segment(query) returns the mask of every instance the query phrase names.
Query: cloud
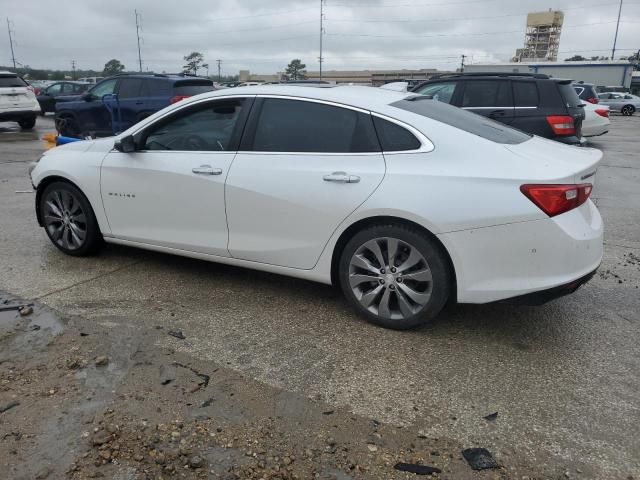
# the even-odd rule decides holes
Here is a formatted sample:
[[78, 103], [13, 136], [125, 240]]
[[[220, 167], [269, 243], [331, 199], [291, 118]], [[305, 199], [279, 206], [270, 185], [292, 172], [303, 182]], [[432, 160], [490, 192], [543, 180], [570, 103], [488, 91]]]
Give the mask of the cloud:
[[[101, 69], [108, 59], [117, 58], [129, 69], [135, 69], [138, 64], [134, 8], [142, 14], [142, 52], [145, 70], [179, 72], [183, 64], [182, 57], [192, 51], [201, 51], [210, 65], [221, 58], [223, 73], [234, 74], [244, 68], [260, 74], [282, 71], [291, 58], [301, 58], [310, 70], [317, 70], [319, 38], [319, 2], [315, 0], [282, 0], [275, 2], [260, 0], [232, 0], [221, 2], [206, 0], [138, 0], [134, 1], [72, 0], [2, 0], [6, 14], [12, 19], [16, 42], [15, 48], [17, 61], [35, 68], [69, 68], [73, 59], [80, 68]], [[325, 0], [324, 69], [438, 68], [454, 69], [464, 53], [473, 62], [508, 60], [523, 43], [526, 13], [552, 7], [565, 11], [565, 21], [560, 44], [560, 57], [609, 55], [614, 36], [618, 2], [614, 0], [561, 0], [553, 4], [532, 0], [376, 0]], [[618, 55], [627, 55], [640, 46], [640, 3], [624, 3], [618, 43]], [[0, 64], [9, 64], [10, 56], [8, 42], [2, 42]]]

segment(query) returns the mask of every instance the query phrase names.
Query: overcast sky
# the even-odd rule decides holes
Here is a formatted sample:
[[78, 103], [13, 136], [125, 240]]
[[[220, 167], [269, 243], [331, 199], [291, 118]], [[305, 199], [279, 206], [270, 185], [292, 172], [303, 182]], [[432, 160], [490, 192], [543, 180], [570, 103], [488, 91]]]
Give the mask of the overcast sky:
[[[14, 31], [16, 61], [34, 68], [69, 69], [73, 59], [79, 68], [101, 70], [108, 59], [117, 58], [130, 70], [138, 69], [134, 7], [142, 14], [142, 53], [144, 70], [175, 72], [181, 70], [183, 56], [194, 50], [203, 52], [213, 74], [217, 59], [222, 59], [222, 74], [237, 74], [241, 68], [256, 73], [274, 73], [283, 69], [291, 58], [301, 58], [309, 70], [318, 70], [320, 0], [0, 0], [0, 13], [9, 17]], [[565, 11], [565, 21], [560, 44], [560, 59], [579, 54], [586, 57], [611, 54], [619, 2], [614, 0], [451, 0], [325, 0], [324, 69], [440, 68], [453, 69], [460, 64], [460, 54], [468, 55], [470, 62], [507, 61], [523, 43], [527, 12], [551, 8]], [[624, 0], [616, 56], [629, 55], [640, 48], [640, 0]], [[2, 17], [0, 64], [9, 65], [11, 57], [5, 21]]]

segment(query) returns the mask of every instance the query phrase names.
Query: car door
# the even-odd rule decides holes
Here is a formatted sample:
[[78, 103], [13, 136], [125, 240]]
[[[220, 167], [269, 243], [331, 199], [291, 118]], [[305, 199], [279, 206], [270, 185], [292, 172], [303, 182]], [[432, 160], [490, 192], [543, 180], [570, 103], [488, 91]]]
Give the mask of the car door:
[[105, 157], [101, 169], [101, 193], [112, 236], [118, 238], [148, 244], [220, 256], [228, 256], [228, 234], [225, 210], [224, 182], [236, 152], [240, 136], [252, 98], [236, 98], [205, 101], [190, 105], [159, 119], [135, 135], [137, 151], [125, 154], [115, 150]]
[[464, 109], [488, 117], [505, 124], [511, 124], [514, 118], [514, 108], [510, 84], [509, 80], [467, 80], [462, 83], [462, 89], [459, 106]]
[[79, 131], [87, 133], [94, 133], [98, 136], [106, 136], [113, 135], [112, 122], [111, 115], [103, 103], [103, 97], [114, 94], [116, 91], [118, 80], [117, 78], [112, 78], [99, 83], [89, 90], [90, 95], [84, 96], [78, 103], [78, 108], [74, 110], [78, 123]]
[[122, 122], [121, 129], [124, 130], [128, 129], [138, 121], [138, 113], [143, 103], [140, 97], [143, 84], [143, 78], [121, 78], [117, 93], [118, 102]]
[[369, 112], [317, 101], [295, 98], [271, 98], [257, 98], [245, 131], [240, 149], [232, 165], [226, 184], [227, 217], [229, 229], [229, 251], [233, 257], [258, 262], [302, 269], [313, 268], [329, 238], [342, 221], [357, 208], [373, 193], [384, 177], [385, 163]]
[[63, 83], [56, 83], [51, 85], [42, 92], [37, 98], [41, 106], [42, 112], [55, 112], [55, 97], [56, 97], [62, 94]]

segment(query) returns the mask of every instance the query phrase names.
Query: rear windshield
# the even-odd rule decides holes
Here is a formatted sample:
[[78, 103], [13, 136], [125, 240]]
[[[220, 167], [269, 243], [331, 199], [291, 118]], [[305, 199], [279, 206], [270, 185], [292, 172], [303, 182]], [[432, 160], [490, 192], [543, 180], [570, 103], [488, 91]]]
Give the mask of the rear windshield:
[[174, 95], [180, 95], [191, 96], [207, 92], [214, 90], [213, 82], [208, 80], [198, 80], [194, 81], [193, 80], [189, 81], [179, 81], [174, 84]]
[[17, 76], [0, 75], [0, 88], [15, 87], [22, 87], [27, 86], [27, 83], [19, 77]]
[[415, 96], [392, 103], [391, 106], [417, 114], [446, 124], [497, 143], [506, 144], [518, 144], [530, 139], [532, 135], [522, 132], [490, 119], [424, 96]]
[[573, 87], [570, 83], [558, 83], [558, 87], [564, 101], [568, 107], [580, 107], [582, 104], [580, 100], [578, 95]]

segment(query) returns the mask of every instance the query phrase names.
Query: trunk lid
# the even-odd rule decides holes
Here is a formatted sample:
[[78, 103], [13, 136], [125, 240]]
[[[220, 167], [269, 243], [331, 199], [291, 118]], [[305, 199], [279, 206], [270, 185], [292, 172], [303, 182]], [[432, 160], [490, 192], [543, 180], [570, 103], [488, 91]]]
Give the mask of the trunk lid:
[[515, 145], [504, 145], [504, 147], [513, 153], [527, 160], [527, 164], [530, 168], [528, 175], [531, 183], [563, 183], [572, 184], [589, 183], [594, 184], [597, 167], [603, 157], [603, 153], [596, 149], [571, 146], [534, 136], [531, 140]]

